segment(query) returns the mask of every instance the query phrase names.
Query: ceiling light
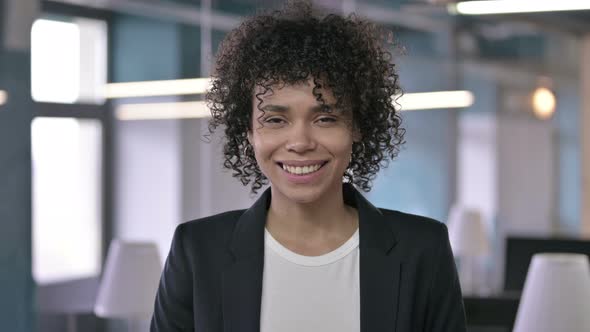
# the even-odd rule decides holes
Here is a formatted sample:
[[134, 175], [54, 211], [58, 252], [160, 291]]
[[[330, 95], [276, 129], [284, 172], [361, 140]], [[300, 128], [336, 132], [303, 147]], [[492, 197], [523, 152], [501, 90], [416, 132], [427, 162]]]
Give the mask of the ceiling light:
[[[121, 98], [142, 97], [199, 94], [203, 94], [210, 88], [211, 78], [195, 78], [193, 79], [151, 81], [116, 83], [109, 83], [106, 87], [106, 98]], [[440, 91], [442, 92], [419, 93], [407, 93], [397, 100], [397, 104], [401, 105], [403, 110], [454, 108], [468, 107], [472, 104], [474, 99], [472, 93], [468, 91]], [[171, 104], [125, 104], [128, 105], [168, 105], [167, 108], [179, 103], [173, 103]]]
[[[210, 117], [210, 111], [205, 101], [193, 101], [189, 102], [151, 103], [136, 103], [122, 104], [116, 107], [116, 118], [120, 120], [153, 120], [172, 119], [195, 118], [206, 118]], [[468, 91], [439, 91], [441, 92], [408, 93], [397, 99], [394, 103], [401, 106], [401, 111], [454, 108], [460, 108], [472, 106], [474, 99], [473, 94]]]
[[532, 99], [533, 111], [535, 115], [540, 119], [545, 120], [550, 118], [554, 114], [556, 106], [556, 98], [553, 92], [549, 89], [545, 87], [539, 87], [532, 93]]
[[479, 15], [502, 14], [520, 13], [543, 12], [563, 11], [590, 10], [590, 1], [578, 0], [487, 0], [483, 1], [466, 1], [448, 5], [448, 11], [453, 14], [470, 15]]
[[462, 108], [471, 106], [474, 101], [474, 95], [469, 91], [460, 90], [456, 91], [441, 91], [435, 92], [409, 93], [405, 94], [396, 100], [396, 103], [400, 105], [402, 111], [434, 109], [457, 108]]
[[191, 102], [152, 103], [123, 104], [116, 107], [116, 118], [120, 120], [155, 120], [172, 119], [195, 118], [201, 118], [210, 117], [210, 112], [205, 102], [201, 101], [195, 101]]
[[199, 94], [205, 93], [210, 84], [210, 78], [195, 78], [193, 79], [165, 80], [157, 81], [126, 82], [124, 83], [110, 83], [106, 85], [105, 94], [105, 98], [121, 98], [140, 97], [159, 96], [176, 95]]

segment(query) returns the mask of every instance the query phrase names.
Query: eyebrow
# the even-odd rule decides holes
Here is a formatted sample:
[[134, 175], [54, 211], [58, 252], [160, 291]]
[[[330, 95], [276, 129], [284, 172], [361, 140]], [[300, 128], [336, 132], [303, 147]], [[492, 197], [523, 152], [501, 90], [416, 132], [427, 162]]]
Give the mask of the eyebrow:
[[[283, 113], [287, 112], [291, 109], [289, 108], [291, 107], [280, 105], [269, 104], [262, 107], [261, 110], [266, 112], [270, 112]], [[332, 110], [334, 111], [335, 109], [334, 105], [316, 105], [311, 108], [311, 111], [315, 113], [319, 113], [324, 112], [324, 108], [327, 107]]]
[[259, 108], [263, 111], [268, 112], [272, 112], [283, 113], [288, 112], [290, 108], [287, 106], [277, 105], [271, 104], [269, 104]]

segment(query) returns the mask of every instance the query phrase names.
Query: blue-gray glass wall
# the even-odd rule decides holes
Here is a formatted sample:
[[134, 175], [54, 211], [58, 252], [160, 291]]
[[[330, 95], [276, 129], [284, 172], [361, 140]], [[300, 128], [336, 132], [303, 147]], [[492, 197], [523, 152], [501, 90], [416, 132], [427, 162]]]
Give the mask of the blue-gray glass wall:
[[[8, 97], [5, 105], [0, 106], [0, 295], [0, 331], [29, 332], [34, 325], [33, 293], [34, 289], [31, 272], [31, 191], [30, 124], [32, 116], [32, 104], [30, 92], [30, 52], [27, 47], [28, 31], [23, 32], [15, 25], [7, 26], [14, 21], [10, 16], [24, 8], [36, 8], [35, 0], [12, 1], [0, 0], [0, 90], [7, 91]], [[19, 25], [30, 26], [26, 21], [33, 19], [29, 11], [27, 15], [19, 18]]]

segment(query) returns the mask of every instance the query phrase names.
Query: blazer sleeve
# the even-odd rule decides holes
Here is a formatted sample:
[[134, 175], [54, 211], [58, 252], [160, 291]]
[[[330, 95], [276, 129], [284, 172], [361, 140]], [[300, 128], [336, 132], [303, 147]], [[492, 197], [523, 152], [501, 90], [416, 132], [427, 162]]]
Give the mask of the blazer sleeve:
[[183, 245], [184, 229], [184, 225], [180, 224], [175, 231], [173, 237], [170, 251], [166, 260], [160, 281], [155, 300], [154, 312], [151, 320], [150, 329], [151, 332], [167, 332], [194, 331], [192, 299], [193, 289], [190, 267], [186, 257], [185, 249]]
[[455, 263], [449, 240], [447, 226], [441, 223], [441, 228], [438, 249], [433, 255], [438, 259], [433, 263], [435, 266], [432, 284], [430, 288], [426, 321], [426, 327], [425, 331], [436, 332], [462, 332], [466, 331], [466, 323], [465, 314], [461, 290], [458, 277]]

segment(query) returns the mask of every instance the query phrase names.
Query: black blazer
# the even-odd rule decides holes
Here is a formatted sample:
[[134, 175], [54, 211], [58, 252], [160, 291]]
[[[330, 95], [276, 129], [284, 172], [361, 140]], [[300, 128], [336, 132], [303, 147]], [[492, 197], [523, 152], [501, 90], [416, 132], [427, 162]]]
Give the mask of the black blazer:
[[[268, 188], [249, 210], [232, 211], [184, 223], [176, 228], [157, 292], [150, 331], [157, 332], [195, 331], [200, 332], [258, 332], [260, 328], [260, 315], [264, 252], [264, 231], [267, 210], [270, 203], [270, 191]], [[414, 332], [466, 332], [463, 302], [446, 226], [432, 219], [374, 207], [352, 185], [344, 184], [345, 203], [356, 207], [359, 213], [360, 293], [360, 314], [361, 332]]]

